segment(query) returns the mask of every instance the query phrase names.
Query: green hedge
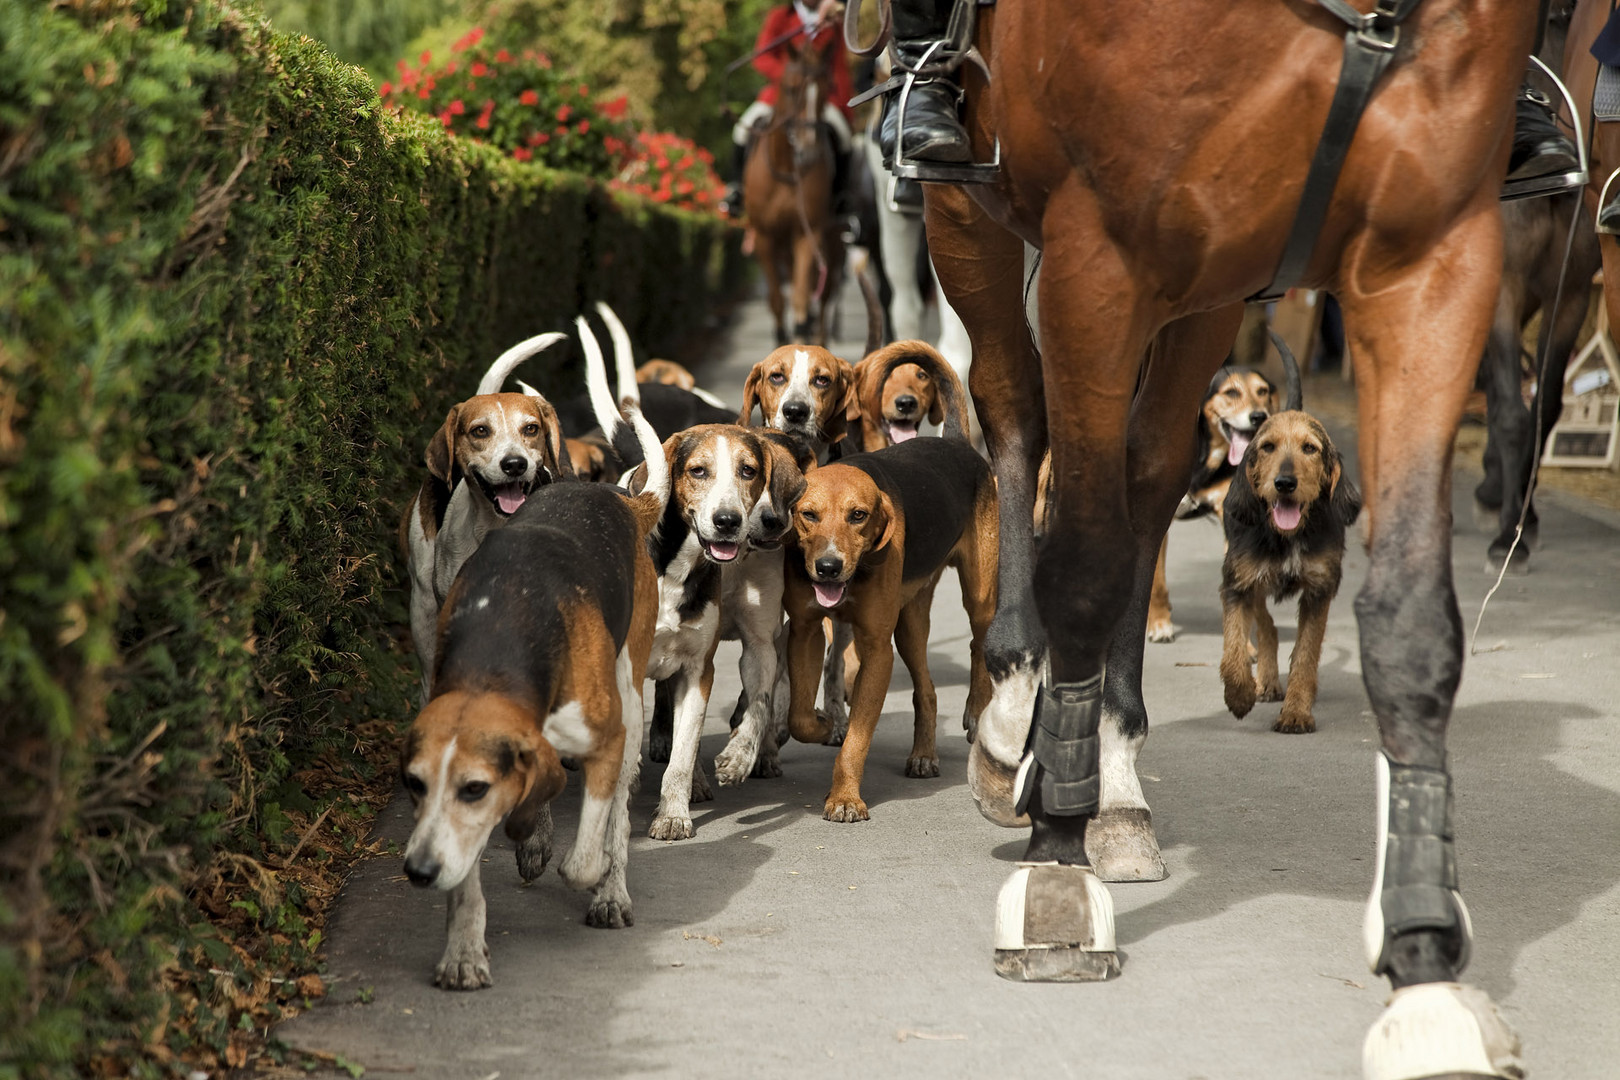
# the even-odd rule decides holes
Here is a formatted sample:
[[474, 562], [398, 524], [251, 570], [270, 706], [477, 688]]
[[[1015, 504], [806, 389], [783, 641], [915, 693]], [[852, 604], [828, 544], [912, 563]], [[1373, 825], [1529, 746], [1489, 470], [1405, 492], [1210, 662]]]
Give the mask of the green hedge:
[[[500, 349], [541, 330], [564, 329], [589, 300], [608, 299], [643, 342], [657, 349], [695, 328], [743, 272], [733, 232], [711, 220], [653, 207], [445, 136], [433, 121], [380, 113], [371, 82], [308, 39], [276, 35], [258, 16], [213, 0], [89, 0], [0, 3], [0, 791], [0, 1075], [100, 1070], [164, 1074], [186, 1058], [233, 1055], [232, 1033], [264, 1018], [265, 972], [306, 973], [319, 940], [304, 920], [320, 904], [278, 869], [315, 813], [311, 776], [366, 772], [365, 751], [389, 739], [412, 707], [414, 662], [397, 640], [405, 617], [393, 533], [431, 431]], [[222, 913], [251, 918], [262, 934], [249, 949], [220, 932]], [[524, 377], [566, 393], [573, 376], [535, 360]]]

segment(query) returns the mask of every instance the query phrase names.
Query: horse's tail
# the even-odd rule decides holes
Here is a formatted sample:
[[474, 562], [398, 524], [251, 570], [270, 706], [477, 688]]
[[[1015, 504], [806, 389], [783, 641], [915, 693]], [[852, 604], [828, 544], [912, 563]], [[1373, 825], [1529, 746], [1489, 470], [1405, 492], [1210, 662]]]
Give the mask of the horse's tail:
[[864, 417], [868, 408], [872, 409], [871, 421], [875, 423], [881, 414], [881, 399], [884, 386], [895, 369], [905, 364], [915, 364], [924, 370], [935, 383], [942, 414], [938, 419], [930, 417], [933, 422], [942, 423], [944, 437], [968, 442], [965, 389], [955, 371], [939, 352], [927, 343], [917, 340], [905, 340], [893, 343], [870, 354], [860, 365], [864, 370], [858, 390], [858, 397]]
[[1303, 408], [1302, 383], [1301, 373], [1295, 356], [1281, 336], [1273, 329], [1268, 329], [1270, 339], [1280, 356], [1284, 372], [1284, 401], [1283, 410], [1288, 411], [1297, 411]]

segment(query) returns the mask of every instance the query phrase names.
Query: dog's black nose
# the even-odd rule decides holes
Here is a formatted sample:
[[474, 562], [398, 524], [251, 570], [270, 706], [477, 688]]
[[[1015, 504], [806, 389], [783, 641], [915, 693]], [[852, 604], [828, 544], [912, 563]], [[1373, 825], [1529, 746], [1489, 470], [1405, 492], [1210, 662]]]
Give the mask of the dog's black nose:
[[808, 404], [798, 401], [784, 402], [781, 408], [781, 413], [785, 421], [797, 424], [805, 422], [809, 418], [810, 409]]
[[1254, 411], [1249, 414], [1249, 419], [1251, 424], [1251, 428], [1258, 428], [1267, 419], [1269, 414], [1264, 411]]
[[1298, 485], [1297, 478], [1291, 475], [1280, 475], [1275, 478], [1274, 485], [1277, 491], [1285, 495], [1292, 494], [1296, 490]]
[[528, 460], [520, 455], [510, 455], [500, 460], [500, 467], [503, 473], [510, 477], [520, 477], [528, 471]]
[[734, 510], [721, 510], [713, 514], [712, 523], [715, 530], [722, 534], [729, 535], [734, 534], [740, 529], [743, 519], [741, 514]]
[[904, 395], [896, 398], [894, 404], [897, 412], [903, 415], [907, 415], [915, 412], [918, 406], [918, 401], [916, 397], [911, 395]]
[[772, 511], [766, 510], [761, 513], [760, 520], [760, 526], [766, 535], [774, 536], [784, 531], [787, 523]]
[[441, 872], [441, 866], [437, 861], [427, 857], [406, 859], [405, 866], [406, 875], [412, 884], [419, 887], [431, 886]]
[[814, 564], [817, 577], [826, 580], [836, 579], [842, 571], [843, 565], [842, 559], [834, 556], [824, 556], [816, 560]]

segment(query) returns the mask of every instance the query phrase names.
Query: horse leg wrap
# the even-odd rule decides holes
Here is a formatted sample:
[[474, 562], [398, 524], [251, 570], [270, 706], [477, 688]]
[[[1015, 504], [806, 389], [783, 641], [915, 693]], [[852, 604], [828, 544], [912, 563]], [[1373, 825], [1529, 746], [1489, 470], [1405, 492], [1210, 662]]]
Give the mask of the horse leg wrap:
[[1364, 924], [1364, 940], [1369, 964], [1376, 975], [1388, 974], [1390, 948], [1398, 936], [1418, 931], [1437, 931], [1449, 943], [1454, 971], [1460, 973], [1468, 962], [1472, 935], [1467, 910], [1458, 891], [1454, 842], [1451, 780], [1447, 771], [1392, 763], [1383, 753], [1377, 755], [1378, 815], [1378, 844], [1374, 884]]
[[1025, 813], [1036, 783], [1040, 785], [1041, 807], [1048, 816], [1095, 816], [1099, 807], [1099, 752], [1098, 733], [1102, 699], [1102, 675], [1077, 683], [1041, 687], [1031, 734], [1031, 747], [1021, 767], [1018, 781], [1017, 814]]

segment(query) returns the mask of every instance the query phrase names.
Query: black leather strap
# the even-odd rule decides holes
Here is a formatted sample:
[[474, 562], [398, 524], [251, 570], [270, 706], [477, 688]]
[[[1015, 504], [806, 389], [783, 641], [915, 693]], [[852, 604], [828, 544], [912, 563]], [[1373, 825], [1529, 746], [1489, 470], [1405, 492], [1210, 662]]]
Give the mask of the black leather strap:
[[1343, 0], [1317, 0], [1321, 7], [1348, 24], [1340, 78], [1305, 184], [1288, 239], [1271, 284], [1250, 298], [1252, 302], [1278, 299], [1304, 277], [1321, 232], [1339, 177], [1362, 116], [1399, 43], [1399, 24], [1415, 9], [1419, 0], [1380, 0], [1372, 13], [1361, 13]]

